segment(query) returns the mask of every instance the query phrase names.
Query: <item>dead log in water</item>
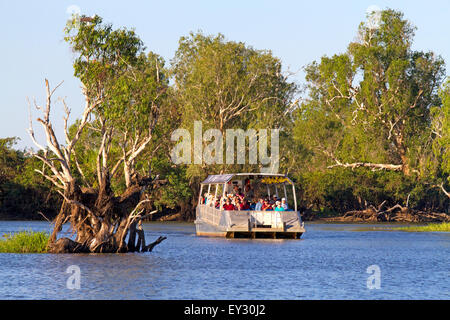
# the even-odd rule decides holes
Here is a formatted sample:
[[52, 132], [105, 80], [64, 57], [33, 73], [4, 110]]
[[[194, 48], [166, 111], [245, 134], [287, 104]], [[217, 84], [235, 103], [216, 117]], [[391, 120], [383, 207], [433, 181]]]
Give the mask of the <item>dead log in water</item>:
[[383, 202], [378, 208], [371, 206], [363, 210], [355, 210], [346, 212], [343, 216], [323, 219], [327, 221], [346, 222], [408, 222], [412, 223], [427, 222], [450, 222], [450, 215], [443, 213], [427, 212], [404, 207], [398, 204], [384, 210], [382, 208], [386, 202]]

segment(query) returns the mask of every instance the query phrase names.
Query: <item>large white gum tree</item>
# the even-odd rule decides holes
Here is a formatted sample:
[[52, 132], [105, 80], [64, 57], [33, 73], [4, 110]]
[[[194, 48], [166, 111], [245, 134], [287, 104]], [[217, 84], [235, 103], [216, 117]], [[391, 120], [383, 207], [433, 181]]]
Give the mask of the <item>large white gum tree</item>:
[[[85, 104], [82, 116], [73, 126], [68, 126], [70, 110], [62, 99], [66, 114], [64, 118], [64, 142], [60, 142], [55, 134], [50, 118], [55, 91], [59, 87], [51, 88], [47, 79], [45, 83], [47, 96], [45, 105], [33, 104], [43, 115], [37, 119], [45, 132], [46, 142], [42, 144], [36, 140], [30, 116], [30, 136], [39, 150], [33, 155], [42, 161], [42, 170], [36, 170], [53, 183], [63, 198], [63, 203], [55, 221], [54, 229], [49, 241], [50, 252], [114, 252], [149, 251], [166, 237], [161, 237], [147, 246], [140, 222], [145, 218], [144, 204], [149, 201], [143, 191], [159, 187], [164, 181], [150, 175], [137, 174], [136, 164], [139, 157], [148, 147], [158, 148], [157, 143], [151, 143], [160, 120], [161, 109], [165, 107], [166, 92], [168, 85], [163, 61], [157, 54], [145, 53], [142, 42], [132, 30], [122, 29], [114, 30], [111, 25], [102, 24], [102, 19], [96, 16], [92, 18], [83, 17], [69, 21], [66, 28], [66, 39], [75, 54], [74, 66], [75, 76], [81, 80]], [[57, 239], [64, 223], [69, 223], [76, 236], [74, 241], [67, 238]], [[77, 154], [85, 152], [92, 156], [87, 160], [78, 161]], [[116, 187], [122, 183], [123, 187]]]

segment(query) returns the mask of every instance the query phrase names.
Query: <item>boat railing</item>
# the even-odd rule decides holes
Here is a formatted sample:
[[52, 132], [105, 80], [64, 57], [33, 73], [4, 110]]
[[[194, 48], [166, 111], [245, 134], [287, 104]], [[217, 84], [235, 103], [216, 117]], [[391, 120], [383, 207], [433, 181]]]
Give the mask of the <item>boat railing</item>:
[[220, 214], [220, 210], [219, 210], [214, 207], [207, 205], [201, 204], [203, 205], [199, 205], [201, 210], [200, 211], [200, 215], [201, 219], [214, 225], [219, 225], [221, 216]]
[[[200, 217], [201, 219], [214, 225], [222, 224], [228, 228], [239, 227], [244, 227], [257, 228], [262, 227], [279, 228], [283, 228], [284, 226], [280, 211], [253, 211], [247, 210], [243, 211], [235, 210], [221, 210], [208, 205], [200, 204]], [[224, 219], [221, 221], [222, 216]]]
[[271, 228], [283, 228], [283, 224], [281, 216], [281, 213], [278, 211], [250, 211], [250, 223], [253, 228], [257, 228], [261, 226], [263, 227], [266, 226], [271, 226]]

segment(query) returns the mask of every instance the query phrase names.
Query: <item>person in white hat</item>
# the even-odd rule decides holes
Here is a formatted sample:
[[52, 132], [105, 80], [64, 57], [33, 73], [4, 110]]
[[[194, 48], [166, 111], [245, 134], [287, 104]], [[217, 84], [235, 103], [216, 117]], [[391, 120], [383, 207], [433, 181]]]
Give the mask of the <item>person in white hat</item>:
[[275, 205], [274, 206], [274, 210], [277, 211], [285, 211], [285, 209], [281, 206], [281, 202], [280, 201], [276, 201]]
[[281, 207], [285, 208], [283, 209], [286, 210], [288, 209], [288, 204], [287, 206], [286, 200], [287, 199], [283, 198], [281, 200]]

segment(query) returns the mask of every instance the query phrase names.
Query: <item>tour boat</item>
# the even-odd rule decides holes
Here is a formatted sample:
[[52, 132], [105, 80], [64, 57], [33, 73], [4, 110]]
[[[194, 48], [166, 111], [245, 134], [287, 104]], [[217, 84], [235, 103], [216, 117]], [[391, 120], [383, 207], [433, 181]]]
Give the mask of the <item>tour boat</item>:
[[[233, 238], [284, 238], [299, 239], [305, 230], [300, 214], [297, 210], [297, 203], [294, 182], [283, 174], [249, 173], [233, 173], [231, 174], [210, 175], [201, 183], [196, 214], [196, 235], [201, 236], [211, 236]], [[283, 203], [287, 204], [287, 209], [283, 211], [241, 210], [224, 210], [223, 199], [241, 189], [242, 197], [248, 199], [271, 198], [284, 199]], [[215, 199], [220, 199], [218, 205]], [[208, 197], [212, 200], [208, 204]]]

